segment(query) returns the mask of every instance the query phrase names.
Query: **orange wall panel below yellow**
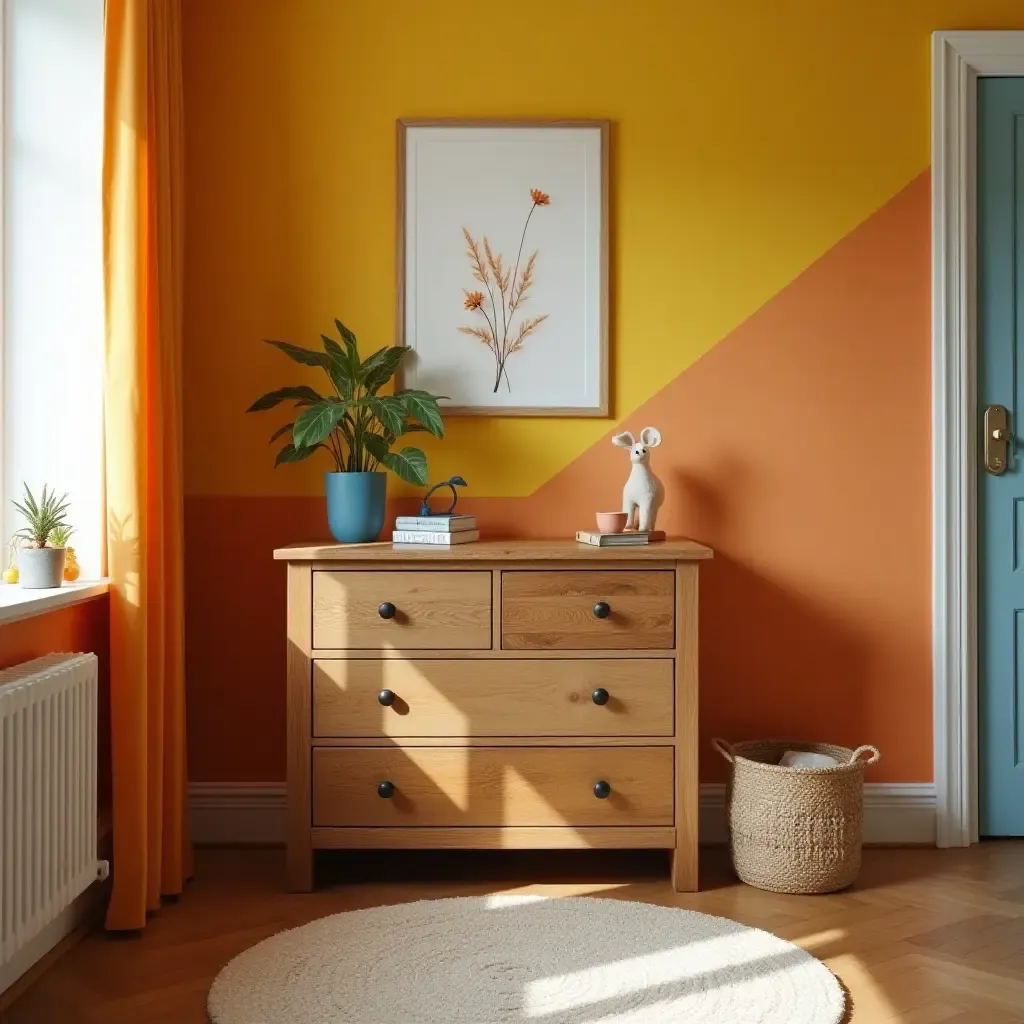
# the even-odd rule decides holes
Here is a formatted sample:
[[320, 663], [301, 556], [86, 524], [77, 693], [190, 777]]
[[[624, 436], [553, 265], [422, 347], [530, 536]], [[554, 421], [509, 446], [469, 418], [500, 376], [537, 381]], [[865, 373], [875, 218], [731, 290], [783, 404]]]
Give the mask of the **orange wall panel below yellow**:
[[[701, 726], [704, 777], [720, 778], [720, 759], [707, 756], [707, 738], [718, 733], [734, 739], [774, 736], [876, 744], [885, 754], [873, 781], [924, 781], [932, 778], [930, 648], [928, 411], [929, 407], [929, 178], [923, 174], [688, 369], [648, 400], [623, 426], [635, 430], [654, 424], [665, 436], [653, 463], [669, 492], [660, 525], [715, 547], [716, 559], [701, 568]], [[322, 498], [191, 495], [186, 502], [187, 665], [191, 778], [202, 781], [276, 780], [284, 777], [284, 572], [270, 555], [276, 545], [327, 536]], [[592, 524], [593, 511], [616, 507], [628, 469], [626, 454], [610, 445], [610, 432], [529, 497], [466, 500], [490, 536], [563, 537]], [[390, 513], [411, 504], [392, 501]]]

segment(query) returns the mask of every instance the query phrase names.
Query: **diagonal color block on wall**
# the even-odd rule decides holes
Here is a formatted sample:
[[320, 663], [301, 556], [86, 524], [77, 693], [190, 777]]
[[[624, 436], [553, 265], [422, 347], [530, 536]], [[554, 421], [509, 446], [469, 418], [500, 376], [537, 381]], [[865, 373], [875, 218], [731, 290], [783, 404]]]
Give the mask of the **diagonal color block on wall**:
[[[716, 560], [701, 571], [701, 743], [716, 733], [735, 739], [772, 736], [877, 744], [885, 755], [871, 781], [928, 781], [931, 777], [929, 566], [929, 177], [923, 174], [644, 405], [622, 426], [635, 431], [654, 424], [666, 439], [652, 461], [668, 492], [662, 523], [670, 533], [690, 535], [716, 548]], [[322, 501], [308, 498], [192, 496], [187, 499], [187, 646], [191, 777], [196, 781], [277, 780], [284, 774], [284, 578], [271, 556], [273, 546], [326, 534]], [[624, 453], [610, 445], [610, 433], [529, 497], [466, 500], [491, 536], [564, 536], [592, 524], [594, 511], [617, 507], [628, 468]], [[704, 778], [720, 777], [717, 765], [706, 759]]]

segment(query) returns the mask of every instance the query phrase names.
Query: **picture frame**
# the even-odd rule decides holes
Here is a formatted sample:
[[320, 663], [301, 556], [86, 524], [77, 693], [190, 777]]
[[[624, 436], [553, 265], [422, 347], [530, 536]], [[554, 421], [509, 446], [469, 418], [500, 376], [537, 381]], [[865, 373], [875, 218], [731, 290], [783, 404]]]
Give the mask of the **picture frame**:
[[522, 119], [401, 119], [397, 122], [396, 339], [413, 350], [403, 364], [398, 387], [425, 389], [448, 397], [441, 406], [447, 416], [609, 417], [609, 120], [597, 119], [521, 120]]

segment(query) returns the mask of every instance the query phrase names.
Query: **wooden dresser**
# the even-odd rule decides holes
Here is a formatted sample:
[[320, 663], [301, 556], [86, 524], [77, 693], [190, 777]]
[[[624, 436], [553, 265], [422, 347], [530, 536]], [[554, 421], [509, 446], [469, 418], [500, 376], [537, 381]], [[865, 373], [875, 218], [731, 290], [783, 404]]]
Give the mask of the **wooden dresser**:
[[697, 887], [698, 566], [712, 551], [692, 541], [671, 541], [628, 549], [595, 548], [569, 541], [478, 542], [451, 549], [396, 548], [391, 545], [292, 545], [274, 553], [287, 564], [288, 885], [295, 892], [313, 887], [313, 850], [335, 848], [664, 848], [672, 850], [672, 882], [678, 891]]

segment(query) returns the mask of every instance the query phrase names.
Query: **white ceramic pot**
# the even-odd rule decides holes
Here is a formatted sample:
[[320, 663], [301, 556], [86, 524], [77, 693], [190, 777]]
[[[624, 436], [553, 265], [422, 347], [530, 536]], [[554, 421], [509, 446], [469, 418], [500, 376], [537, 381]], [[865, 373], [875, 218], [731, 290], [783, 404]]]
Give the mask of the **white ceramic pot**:
[[66, 552], [65, 547], [55, 548], [47, 547], [42, 549], [24, 548], [18, 550], [17, 559], [20, 586], [25, 589], [49, 589], [62, 587]]

